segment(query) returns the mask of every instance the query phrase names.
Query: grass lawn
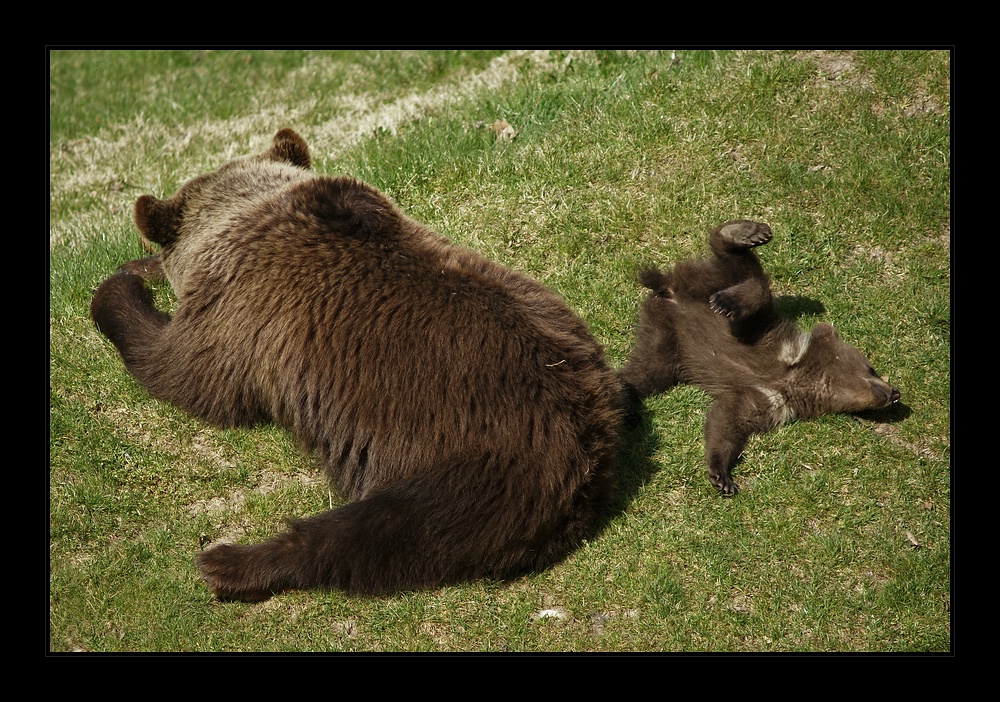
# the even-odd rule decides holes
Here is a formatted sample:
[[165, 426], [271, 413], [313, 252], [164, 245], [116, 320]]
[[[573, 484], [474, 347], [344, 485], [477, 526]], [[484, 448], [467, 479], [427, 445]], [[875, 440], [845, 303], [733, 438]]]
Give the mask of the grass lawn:
[[[946, 51], [57, 51], [49, 55], [49, 651], [717, 652], [951, 652], [951, 425], [950, 54]], [[262, 151], [278, 129], [288, 126], [308, 140], [318, 173], [353, 175], [381, 189], [411, 215], [455, 241], [546, 283], [580, 313], [617, 367], [627, 358], [642, 290], [635, 278], [639, 267], [706, 253], [706, 231], [729, 218], [768, 221], [775, 239], [759, 252], [776, 294], [785, 297], [804, 329], [824, 320], [867, 355], [904, 395], [900, 407], [875, 417], [836, 415], [792, 424], [751, 440], [734, 475], [742, 490], [734, 499], [717, 495], [705, 474], [702, 429], [709, 398], [696, 388], [680, 387], [646, 402], [647, 423], [622, 438], [620, 499], [606, 528], [551, 569], [510, 582], [479, 582], [370, 600], [331, 592], [291, 592], [257, 604], [219, 603], [201, 582], [193, 561], [202, 543], [224, 532], [246, 543], [269, 538], [291, 517], [313, 514], [337, 503], [314, 464], [279, 427], [218, 430], [148, 396], [88, 318], [91, 291], [123, 262], [143, 256], [131, 209], [138, 195], [170, 196], [178, 185], [237, 156]], [[165, 283], [155, 290], [162, 309], [171, 310], [172, 293]]]

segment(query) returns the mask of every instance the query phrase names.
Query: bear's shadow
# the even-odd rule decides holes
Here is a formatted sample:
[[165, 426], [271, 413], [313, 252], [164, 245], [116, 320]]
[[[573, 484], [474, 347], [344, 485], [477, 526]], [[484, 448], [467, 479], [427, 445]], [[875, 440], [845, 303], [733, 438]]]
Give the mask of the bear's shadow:
[[775, 306], [780, 314], [788, 318], [796, 320], [806, 316], [816, 316], [825, 314], [826, 310], [822, 303], [814, 299], [803, 296], [797, 296], [789, 295], [787, 296], [776, 296], [774, 299]]
[[604, 518], [599, 522], [598, 530], [602, 531], [616, 518], [625, 511], [652, 477], [664, 467], [653, 460], [661, 444], [661, 437], [653, 430], [652, 413], [643, 407], [632, 421], [628, 422], [622, 431], [622, 437], [618, 452], [617, 487], [614, 499]]

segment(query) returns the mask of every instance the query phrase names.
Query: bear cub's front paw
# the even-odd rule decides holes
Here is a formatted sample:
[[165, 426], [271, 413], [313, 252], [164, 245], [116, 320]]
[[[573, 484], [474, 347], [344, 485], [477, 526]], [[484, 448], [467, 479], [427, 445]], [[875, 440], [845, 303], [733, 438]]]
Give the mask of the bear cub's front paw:
[[736, 319], [742, 315], [741, 310], [736, 293], [728, 289], [713, 293], [709, 299], [709, 306], [715, 312], [730, 319]]
[[739, 490], [738, 486], [733, 480], [728, 473], [722, 472], [717, 472], [709, 471], [709, 477], [710, 481], [715, 488], [725, 495], [733, 495], [737, 494]]

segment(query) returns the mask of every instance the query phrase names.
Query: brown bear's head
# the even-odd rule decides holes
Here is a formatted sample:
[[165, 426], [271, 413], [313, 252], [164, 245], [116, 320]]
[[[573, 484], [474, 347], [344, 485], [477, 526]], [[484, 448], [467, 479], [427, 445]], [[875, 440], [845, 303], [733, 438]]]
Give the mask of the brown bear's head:
[[213, 173], [197, 177], [183, 184], [171, 198], [161, 200], [149, 195], [138, 197], [133, 215], [145, 244], [159, 244], [163, 271], [178, 297], [184, 293], [193, 266], [206, 259], [206, 253], [222, 244], [221, 238], [241, 231], [240, 221], [252, 220], [269, 207], [278, 193], [288, 186], [311, 178], [309, 150], [304, 140], [291, 129], [283, 129], [276, 134], [269, 149], [262, 154], [240, 158], [225, 164]]
[[223, 214], [232, 207], [231, 202], [247, 194], [252, 197], [267, 191], [271, 186], [285, 183], [301, 174], [268, 167], [276, 165], [304, 170], [310, 169], [311, 163], [308, 147], [304, 139], [293, 130], [286, 128], [277, 132], [268, 151], [258, 155], [241, 158], [226, 164], [214, 173], [197, 177], [183, 184], [173, 197], [162, 201], [148, 194], [137, 198], [133, 215], [144, 242], [169, 247], [181, 235], [186, 219], [191, 216], [202, 221], [221, 210]]

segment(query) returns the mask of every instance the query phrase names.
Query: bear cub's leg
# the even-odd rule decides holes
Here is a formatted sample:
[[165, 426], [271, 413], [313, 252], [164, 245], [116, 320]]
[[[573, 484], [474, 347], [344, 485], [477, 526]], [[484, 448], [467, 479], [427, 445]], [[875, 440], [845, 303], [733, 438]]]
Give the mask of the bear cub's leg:
[[739, 488], [731, 476], [731, 469], [737, 463], [750, 436], [768, 431], [772, 425], [770, 414], [759, 410], [762, 398], [756, 390], [737, 391], [722, 394], [716, 398], [706, 417], [705, 428], [705, 443], [707, 467], [710, 483], [723, 494], [736, 495]]
[[734, 283], [712, 294], [708, 300], [712, 310], [732, 320], [745, 319], [769, 305], [772, 299], [768, 279], [752, 249], [767, 243], [772, 238], [772, 232], [768, 224], [745, 220], [736, 220], [724, 224], [713, 230], [709, 237], [709, 243], [715, 255], [714, 264], [723, 272], [726, 279]]

